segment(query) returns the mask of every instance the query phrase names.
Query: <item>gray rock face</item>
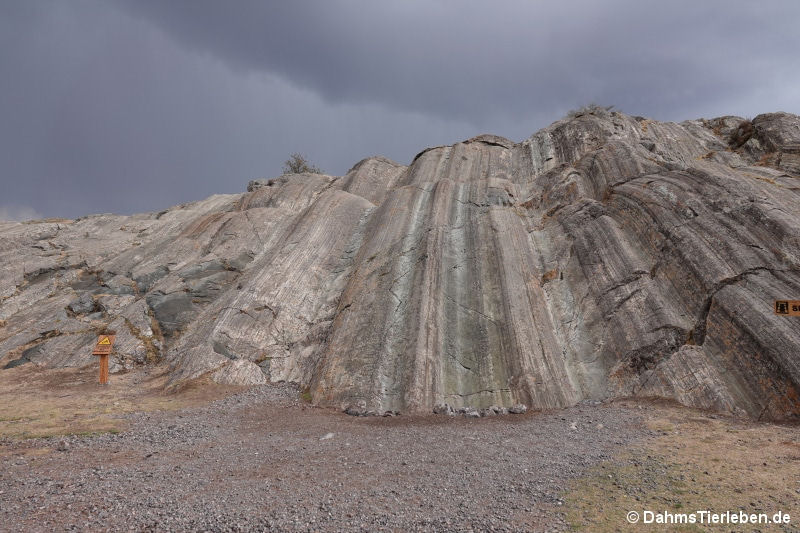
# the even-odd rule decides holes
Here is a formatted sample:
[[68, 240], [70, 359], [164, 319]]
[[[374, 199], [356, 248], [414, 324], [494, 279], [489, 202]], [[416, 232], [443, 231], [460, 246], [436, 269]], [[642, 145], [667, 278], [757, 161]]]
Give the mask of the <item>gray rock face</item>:
[[206, 375], [222, 383], [299, 382], [316, 402], [363, 414], [392, 411], [501, 412], [520, 404], [535, 409], [569, 406], [576, 402], [634, 395], [672, 398], [685, 404], [766, 419], [787, 419], [800, 417], [800, 319], [773, 314], [774, 299], [800, 299], [800, 117], [784, 113], [764, 114], [748, 122], [735, 116], [668, 124], [612, 112], [587, 112], [555, 123], [520, 143], [489, 135], [423, 151], [406, 167], [380, 157], [362, 160], [342, 178], [306, 173], [250, 182], [247, 193], [214, 197], [153, 214], [0, 224], [0, 367], [30, 363], [51, 366], [90, 365], [94, 335], [104, 327], [117, 330], [116, 369], [162, 360], [171, 363], [173, 385]]

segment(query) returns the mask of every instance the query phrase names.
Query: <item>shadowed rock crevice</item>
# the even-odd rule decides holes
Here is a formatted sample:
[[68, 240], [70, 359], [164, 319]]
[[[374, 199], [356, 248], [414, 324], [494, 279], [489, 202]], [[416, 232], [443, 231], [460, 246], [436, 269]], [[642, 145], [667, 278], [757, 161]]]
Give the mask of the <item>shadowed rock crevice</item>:
[[428, 411], [445, 402], [453, 409], [505, 408], [521, 403], [536, 408], [564, 407], [579, 402], [632, 395], [665, 397], [695, 406], [774, 420], [800, 417], [800, 319], [773, 314], [774, 299], [800, 299], [800, 117], [783, 113], [666, 123], [600, 109], [560, 120], [519, 143], [489, 134], [421, 151], [407, 167], [379, 156], [361, 160], [343, 177], [301, 173], [250, 182], [244, 194], [218, 196], [152, 214], [130, 216], [94, 215], [75, 220], [0, 223], [0, 365], [80, 366], [91, 363], [92, 333], [108, 327], [119, 331], [112, 372], [163, 359], [171, 365], [170, 387], [207, 375], [220, 383], [298, 382], [316, 402], [362, 413]]

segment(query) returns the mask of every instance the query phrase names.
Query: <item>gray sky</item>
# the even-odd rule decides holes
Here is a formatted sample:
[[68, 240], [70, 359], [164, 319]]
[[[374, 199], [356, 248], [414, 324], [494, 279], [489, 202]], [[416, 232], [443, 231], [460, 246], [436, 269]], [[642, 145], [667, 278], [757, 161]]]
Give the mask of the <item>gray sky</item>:
[[495, 133], [519, 142], [576, 107], [593, 102], [665, 121], [732, 114], [751, 117], [760, 113], [781, 110], [800, 114], [800, 2], [794, 1], [512, 1], [298, 1], [0, 0], [0, 219], [152, 211], [219, 193], [242, 192], [250, 179], [277, 175], [291, 152], [302, 152], [329, 174], [340, 175], [365, 156], [382, 155], [406, 164], [427, 145], [451, 144], [481, 133]]

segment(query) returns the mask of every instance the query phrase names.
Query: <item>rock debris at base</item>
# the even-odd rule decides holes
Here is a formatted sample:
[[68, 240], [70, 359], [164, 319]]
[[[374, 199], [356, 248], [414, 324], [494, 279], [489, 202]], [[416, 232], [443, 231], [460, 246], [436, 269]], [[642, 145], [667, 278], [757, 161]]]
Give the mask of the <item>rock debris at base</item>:
[[522, 414], [526, 413], [528, 409], [526, 405], [522, 404], [516, 404], [508, 408], [495, 405], [480, 409], [472, 406], [467, 406], [455, 408], [446, 403], [442, 404], [438, 404], [433, 408], [432, 413], [439, 415], [455, 416], [460, 415], [469, 418], [475, 418], [491, 416], [502, 416], [510, 414]]

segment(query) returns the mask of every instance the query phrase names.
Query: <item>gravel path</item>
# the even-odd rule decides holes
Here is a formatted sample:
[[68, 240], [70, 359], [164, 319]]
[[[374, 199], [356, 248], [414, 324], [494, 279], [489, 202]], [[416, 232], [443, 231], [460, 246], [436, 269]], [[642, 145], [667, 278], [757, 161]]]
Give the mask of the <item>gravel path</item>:
[[108, 530], [313, 531], [552, 531], [565, 530], [559, 498], [565, 482], [639, 438], [650, 436], [636, 409], [617, 405], [583, 405], [555, 412], [472, 419], [441, 416], [415, 417], [358, 418], [305, 405], [290, 386], [262, 386], [195, 409], [130, 415], [131, 429], [121, 434], [5, 442], [0, 460], [0, 529], [12, 531]]

